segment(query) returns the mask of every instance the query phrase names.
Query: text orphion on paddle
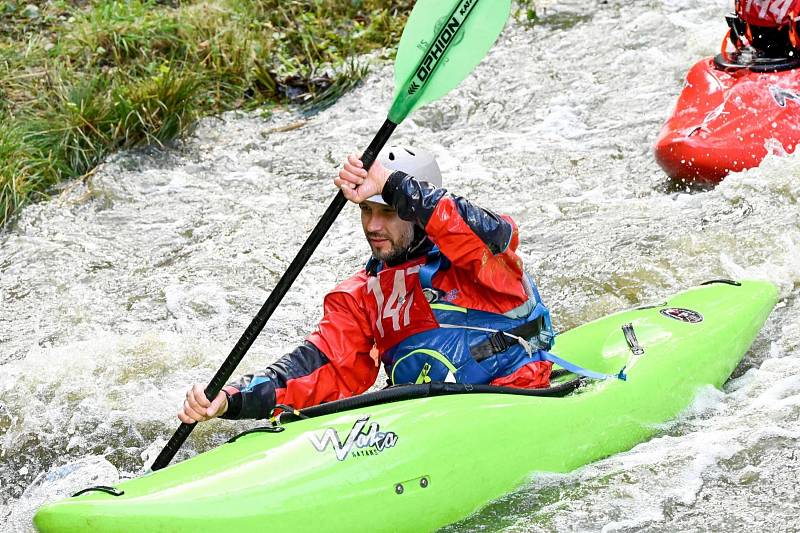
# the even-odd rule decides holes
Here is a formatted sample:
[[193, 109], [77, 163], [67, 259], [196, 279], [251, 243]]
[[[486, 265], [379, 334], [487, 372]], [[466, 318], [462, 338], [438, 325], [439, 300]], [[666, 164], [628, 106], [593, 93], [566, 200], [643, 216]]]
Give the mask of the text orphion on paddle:
[[436, 34], [417, 70], [415, 77], [420, 83], [411, 82], [408, 91], [409, 95], [413, 95], [427, 80], [451, 44], [458, 44], [464, 35], [460, 33], [461, 39], [455, 39], [478, 0], [462, 0], [446, 22], [436, 24]]

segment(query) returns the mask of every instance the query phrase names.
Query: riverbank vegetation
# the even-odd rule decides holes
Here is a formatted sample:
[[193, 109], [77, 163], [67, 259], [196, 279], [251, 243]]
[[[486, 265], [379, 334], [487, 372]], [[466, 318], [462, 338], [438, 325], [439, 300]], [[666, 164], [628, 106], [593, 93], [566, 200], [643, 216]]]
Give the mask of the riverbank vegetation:
[[414, 0], [208, 0], [204, 1], [100, 0], [0, 1], [0, 217], [0, 227], [25, 203], [47, 194], [58, 182], [83, 176], [112, 151], [149, 143], [161, 144], [186, 132], [198, 118], [223, 111], [292, 103], [321, 106], [353, 86], [366, 72], [350, 59], [375, 49], [391, 49], [398, 41]]
[[[60, 182], [85, 176], [111, 152], [146, 144], [160, 145], [187, 132], [199, 118], [234, 109], [252, 109], [294, 103], [313, 111], [329, 104], [352, 87], [367, 73], [367, 67], [354, 61], [357, 56], [380, 48], [391, 59], [415, 0], [0, 0], [0, 230], [25, 203], [49, 196]], [[533, 0], [517, 0], [514, 15], [532, 22], [538, 20]]]

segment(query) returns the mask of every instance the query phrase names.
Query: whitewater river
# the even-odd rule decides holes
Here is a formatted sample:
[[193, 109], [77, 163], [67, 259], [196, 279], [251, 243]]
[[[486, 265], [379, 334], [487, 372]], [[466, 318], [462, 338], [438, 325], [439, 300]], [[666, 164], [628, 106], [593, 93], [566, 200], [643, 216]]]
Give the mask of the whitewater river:
[[[781, 301], [725, 390], [703, 390], [691, 409], [649, 442], [566, 475], [535, 476], [527, 486], [446, 531], [673, 531], [800, 530], [800, 421], [800, 158], [769, 157], [761, 168], [731, 176], [714, 190], [687, 192], [668, 185], [650, 149], [678, 94], [687, 68], [699, 57], [715, 53], [726, 30], [722, 16], [730, 6], [723, 0], [552, 1], [542, 23], [531, 29], [513, 22], [475, 74], [446, 98], [413, 114], [398, 130], [396, 140], [426, 146], [438, 155], [447, 187], [481, 205], [512, 215], [521, 226], [521, 252], [562, 330], [615, 311], [652, 301], [712, 278], [768, 278], [780, 287]], [[87, 182], [69, 184], [57, 198], [27, 208], [0, 237], [0, 531], [28, 531], [36, 507], [91, 484], [109, 484], [139, 474], [177, 427], [176, 413], [188, 384], [209, 379], [270, 291], [333, 196], [332, 178], [343, 155], [363, 149], [384, 119], [392, 96], [391, 65], [376, 68], [363, 85], [326, 111], [310, 118], [287, 112], [269, 116], [231, 114], [203, 121], [193, 135], [168, 149], [119, 154], [107, 160]], [[354, 206], [347, 206], [239, 369], [259, 369], [292, 348], [319, 320], [323, 293], [362, 265], [368, 252]], [[249, 425], [216, 420], [197, 429], [179, 457], [212, 447]]]

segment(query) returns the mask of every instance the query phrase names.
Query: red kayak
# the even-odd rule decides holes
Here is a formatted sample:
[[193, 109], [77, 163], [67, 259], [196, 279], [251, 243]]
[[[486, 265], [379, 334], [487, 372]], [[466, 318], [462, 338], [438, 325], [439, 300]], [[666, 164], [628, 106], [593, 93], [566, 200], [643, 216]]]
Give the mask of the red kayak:
[[[673, 113], [662, 128], [655, 146], [656, 160], [672, 179], [716, 184], [730, 172], [757, 167], [768, 153], [792, 154], [800, 140], [800, 54], [786, 46], [756, 49], [739, 41], [736, 26], [742, 22], [733, 15], [728, 17], [731, 28], [730, 38], [738, 50], [729, 54], [724, 52], [713, 58], [706, 58], [694, 65], [687, 74], [686, 83]], [[772, 34], [762, 30], [756, 36], [748, 35], [752, 43], [767, 33], [772, 43], [779, 42], [780, 33], [776, 29]]]

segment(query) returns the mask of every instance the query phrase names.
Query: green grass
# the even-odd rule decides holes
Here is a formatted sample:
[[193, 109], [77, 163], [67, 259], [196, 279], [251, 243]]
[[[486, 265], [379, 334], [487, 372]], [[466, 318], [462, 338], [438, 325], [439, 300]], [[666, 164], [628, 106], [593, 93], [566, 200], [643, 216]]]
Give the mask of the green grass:
[[351, 61], [354, 56], [376, 49], [392, 49], [398, 41], [413, 0], [215, 0], [211, 1], [97, 0], [20, 1], [0, 0], [0, 221], [3, 226], [26, 203], [45, 197], [59, 181], [82, 177], [114, 150], [168, 141], [188, 131], [199, 117], [232, 109], [243, 109], [302, 102], [309, 111], [328, 105], [363, 78], [367, 70]]

